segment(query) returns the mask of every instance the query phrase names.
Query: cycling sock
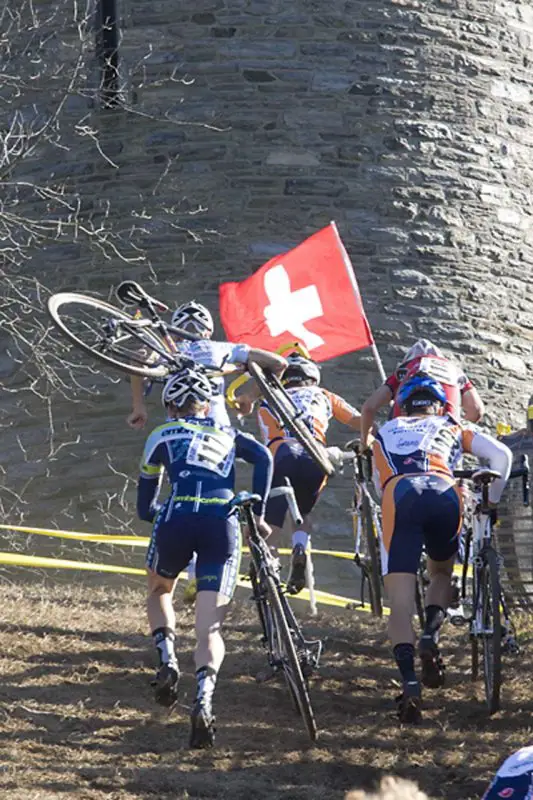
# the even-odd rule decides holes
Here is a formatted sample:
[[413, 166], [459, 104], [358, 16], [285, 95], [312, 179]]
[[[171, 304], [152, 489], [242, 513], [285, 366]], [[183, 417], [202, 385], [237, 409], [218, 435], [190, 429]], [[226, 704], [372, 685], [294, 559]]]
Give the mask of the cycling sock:
[[299, 530], [293, 533], [292, 540], [292, 546], [301, 545], [306, 550], [308, 546], [309, 539], [309, 535], [304, 531]]
[[422, 635], [422, 637], [431, 637], [435, 644], [438, 643], [439, 631], [446, 617], [446, 613], [444, 609], [437, 605], [428, 605], [425, 609], [426, 621]]
[[161, 627], [154, 630], [152, 634], [156, 648], [158, 652], [160, 665], [163, 664], [169, 664], [177, 667], [177, 659], [174, 648], [175, 638], [175, 631], [168, 627]]
[[203, 666], [196, 671], [197, 684], [196, 701], [210, 705], [212, 701], [217, 679], [217, 672], [211, 667]]
[[415, 656], [415, 649], [413, 644], [407, 643], [398, 643], [393, 649], [393, 653], [404, 682], [416, 682], [417, 680], [414, 666]]

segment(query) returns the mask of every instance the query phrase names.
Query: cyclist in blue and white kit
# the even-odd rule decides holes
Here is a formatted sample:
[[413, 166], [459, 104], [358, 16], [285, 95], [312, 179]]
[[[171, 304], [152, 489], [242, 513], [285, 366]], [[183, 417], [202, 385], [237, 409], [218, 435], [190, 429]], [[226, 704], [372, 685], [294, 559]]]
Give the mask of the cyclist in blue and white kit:
[[[211, 340], [214, 330], [214, 324], [212, 316], [206, 307], [193, 300], [179, 306], [172, 315], [171, 324], [186, 331], [204, 337], [197, 341], [181, 340], [177, 342], [180, 352], [199, 365], [221, 367], [225, 364], [235, 364], [245, 366], [252, 361], [278, 375], [283, 371], [287, 362], [282, 356], [256, 348], [252, 348], [245, 344], [236, 344]], [[133, 409], [127, 419], [128, 424], [135, 429], [142, 429], [149, 418], [145, 402], [144, 379], [138, 376], [131, 376], [131, 388]], [[209, 416], [221, 425], [231, 425], [226, 407], [224, 393], [224, 379], [220, 377], [211, 380], [214, 391], [210, 402]], [[193, 602], [196, 589], [194, 576], [195, 570], [195, 558], [194, 555], [188, 567], [189, 584], [185, 587], [184, 598], [189, 602]]]
[[[264, 521], [264, 512], [272, 478], [272, 458], [268, 450], [251, 436], [220, 425], [207, 416], [212, 394], [211, 382], [199, 372], [187, 368], [171, 378], [164, 387], [162, 401], [172, 420], [156, 428], [149, 436], [144, 449], [138, 486], [137, 505], [139, 518], [155, 522], [146, 560], [148, 576], [148, 617], [160, 661], [155, 683], [156, 702], [170, 707], [176, 702], [179, 677], [178, 661], [174, 650], [176, 621], [173, 606], [173, 595], [178, 575], [190, 561], [193, 552], [197, 552], [196, 645], [195, 656], [197, 691], [191, 715], [191, 747], [205, 747], [213, 745], [214, 735], [212, 701], [216, 680], [225, 652], [221, 627], [236, 584], [240, 555], [240, 531], [238, 521], [229, 504], [233, 496], [236, 457], [254, 464], [253, 491], [265, 499], [254, 508], [259, 530], [266, 536], [271, 531]], [[158, 479], [162, 468], [167, 472], [172, 492], [162, 505], [157, 504]]]
[[[179, 306], [172, 315], [171, 324], [193, 334], [200, 335], [204, 339], [192, 342], [184, 340], [177, 342], [180, 352], [198, 364], [222, 368], [223, 364], [233, 364], [245, 366], [252, 361], [260, 366], [277, 374], [282, 373], [287, 363], [282, 356], [243, 344], [237, 344], [211, 340], [214, 330], [214, 321], [208, 309], [195, 301], [190, 301]], [[142, 429], [148, 418], [144, 393], [144, 378], [137, 376], [131, 376], [132, 410], [127, 419], [128, 424], [135, 429]], [[210, 416], [222, 425], [230, 425], [224, 397], [224, 379], [221, 377], [212, 379], [214, 390], [210, 405]]]
[[497, 800], [501, 798], [512, 798], [512, 800], [532, 800], [533, 796], [533, 746], [528, 746], [520, 749], [505, 760], [498, 770], [488, 789], [483, 796], [482, 800]]

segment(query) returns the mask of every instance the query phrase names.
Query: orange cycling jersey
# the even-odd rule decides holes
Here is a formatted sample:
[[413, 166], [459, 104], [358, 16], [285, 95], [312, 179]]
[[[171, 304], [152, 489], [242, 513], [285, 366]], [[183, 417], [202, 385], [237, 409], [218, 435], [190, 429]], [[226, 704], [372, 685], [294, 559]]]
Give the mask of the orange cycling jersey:
[[[332, 417], [344, 424], [350, 424], [357, 411], [342, 398], [334, 393], [317, 386], [306, 387], [296, 387], [287, 389], [287, 393], [301, 414], [300, 418], [304, 421], [316, 439], [325, 444], [327, 428]], [[269, 407], [265, 400], [259, 408], [258, 416], [263, 442], [275, 452], [281, 443], [288, 439], [294, 438], [290, 430], [284, 428], [273, 411]]]

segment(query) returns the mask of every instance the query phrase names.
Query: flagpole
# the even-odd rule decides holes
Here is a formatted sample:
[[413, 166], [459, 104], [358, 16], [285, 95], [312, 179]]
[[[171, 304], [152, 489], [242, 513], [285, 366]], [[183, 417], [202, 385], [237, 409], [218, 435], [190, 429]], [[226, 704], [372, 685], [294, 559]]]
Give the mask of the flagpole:
[[[343, 258], [344, 264], [354, 292], [357, 301], [364, 313], [364, 309], [361, 297], [350, 258], [338, 231], [335, 221], [329, 222], [335, 233]], [[372, 335], [372, 343], [371, 347], [382, 381], [385, 382], [387, 377], [382, 362], [378, 349]]]

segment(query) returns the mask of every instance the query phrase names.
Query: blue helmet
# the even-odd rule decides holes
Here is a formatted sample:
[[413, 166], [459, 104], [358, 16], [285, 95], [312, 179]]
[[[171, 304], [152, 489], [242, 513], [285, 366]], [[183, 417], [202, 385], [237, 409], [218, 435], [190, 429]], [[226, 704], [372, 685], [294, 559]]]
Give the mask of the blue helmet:
[[440, 383], [424, 373], [418, 373], [407, 380], [399, 389], [396, 398], [398, 404], [401, 408], [405, 407], [409, 400], [416, 394], [426, 394], [426, 399], [420, 398], [420, 403], [413, 403], [421, 407], [429, 405], [436, 401], [443, 405], [447, 403], [447, 397], [444, 388]]

